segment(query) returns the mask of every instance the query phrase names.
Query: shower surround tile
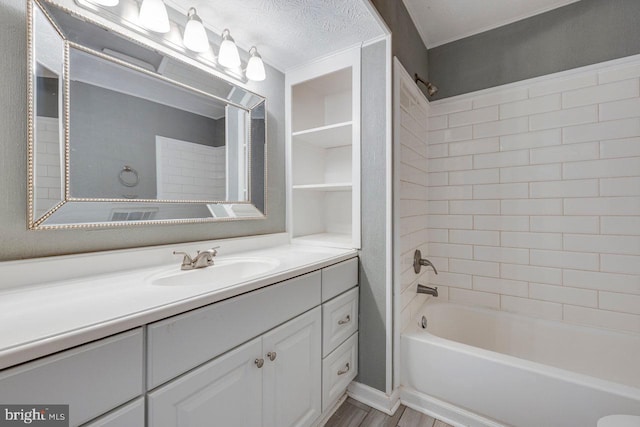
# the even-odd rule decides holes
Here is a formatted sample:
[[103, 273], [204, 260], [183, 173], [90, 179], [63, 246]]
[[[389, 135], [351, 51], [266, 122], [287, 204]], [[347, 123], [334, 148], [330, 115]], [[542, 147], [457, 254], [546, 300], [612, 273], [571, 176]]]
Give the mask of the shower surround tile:
[[[448, 199], [453, 198], [470, 198], [473, 188], [469, 185], [449, 186], [448, 170], [465, 169], [471, 168], [472, 156], [450, 157], [448, 142], [471, 138], [471, 127], [460, 127], [451, 132], [448, 127], [450, 117], [443, 115], [439, 118], [426, 119], [429, 115], [429, 104], [414, 87], [402, 83], [400, 101], [399, 140], [394, 150], [397, 189], [395, 199], [394, 216], [397, 224], [394, 231], [399, 236], [393, 246], [399, 260], [394, 283], [394, 298], [400, 303], [400, 330], [404, 329], [417, 313], [427, 296], [416, 294], [417, 283], [428, 283], [428, 274], [425, 268], [417, 275], [413, 270], [413, 254], [416, 249], [420, 249], [425, 257], [429, 255], [427, 243], [439, 221], [450, 223], [447, 218], [448, 210]], [[472, 216], [459, 216], [456, 223], [458, 227], [472, 228]], [[443, 109], [446, 114], [472, 106], [470, 102]], [[429, 185], [433, 186], [433, 196], [443, 198], [441, 203], [428, 201]], [[440, 168], [433, 166], [432, 161], [439, 158], [445, 159], [440, 163]], [[429, 214], [443, 214], [434, 216], [431, 222], [428, 222]], [[448, 231], [444, 231], [445, 236], [439, 235], [440, 239], [448, 238]]]
[[640, 56], [622, 64], [618, 62], [567, 72], [434, 102], [429, 105], [433, 127], [425, 144], [444, 144], [429, 153], [438, 153], [438, 157], [428, 155], [426, 171], [435, 177], [428, 188], [428, 210], [442, 214], [428, 214], [428, 254], [449, 270], [437, 276], [431, 273], [427, 276], [431, 284], [450, 287], [449, 298], [461, 303], [491, 307], [533, 316], [635, 332], [640, 330], [640, 162]]

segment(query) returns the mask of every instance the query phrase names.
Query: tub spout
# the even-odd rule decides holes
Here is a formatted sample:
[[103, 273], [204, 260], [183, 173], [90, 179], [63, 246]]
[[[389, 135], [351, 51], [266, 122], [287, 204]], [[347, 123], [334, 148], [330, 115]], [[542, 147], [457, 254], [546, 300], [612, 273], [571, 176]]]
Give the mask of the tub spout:
[[417, 293], [419, 293], [431, 295], [435, 297], [438, 297], [438, 288], [436, 287], [431, 287], [419, 284], [417, 286]]

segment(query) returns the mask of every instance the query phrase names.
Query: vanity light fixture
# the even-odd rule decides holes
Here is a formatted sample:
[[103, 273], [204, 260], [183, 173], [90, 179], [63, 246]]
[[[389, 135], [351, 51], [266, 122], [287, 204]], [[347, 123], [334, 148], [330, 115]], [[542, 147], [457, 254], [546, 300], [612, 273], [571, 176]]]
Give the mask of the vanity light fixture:
[[183, 43], [185, 47], [195, 52], [201, 53], [209, 50], [209, 41], [201, 19], [197, 14], [195, 8], [191, 7], [187, 14], [188, 20], [185, 26], [183, 37]]
[[250, 57], [247, 64], [246, 73], [246, 77], [251, 80], [256, 81], [261, 81], [265, 80], [266, 76], [264, 64], [261, 56], [258, 52], [256, 47], [252, 46], [249, 51]]
[[139, 12], [139, 24], [149, 30], [159, 33], [168, 33], [170, 30], [170, 24], [166, 7], [162, 0], [143, 0]]
[[[180, 32], [183, 22], [169, 21], [169, 10], [174, 14], [174, 9], [168, 9], [163, 0], [74, 0], [77, 4], [92, 11], [103, 11], [110, 17], [125, 23], [145, 37], [149, 37], [182, 54], [190, 55], [194, 59], [230, 76], [245, 81], [263, 81], [267, 78], [264, 63], [256, 47], [252, 46], [249, 50], [249, 56], [245, 69], [240, 56], [239, 51], [229, 29], [222, 31], [217, 59], [214, 55], [215, 45], [211, 46], [203, 21], [198, 14], [195, 7], [190, 7], [186, 14], [187, 18], [181, 38]], [[144, 63], [143, 68], [156, 71], [155, 67]], [[128, 58], [127, 62], [135, 62], [134, 58]], [[111, 9], [119, 4], [118, 10]], [[133, 10], [134, 16], [128, 13]], [[138, 9], [137, 20], [135, 13]]]
[[237, 47], [233, 38], [232, 38], [228, 29], [225, 29], [222, 34], [222, 44], [221, 42], [218, 58], [218, 63], [224, 67], [233, 69], [239, 67], [241, 63]]

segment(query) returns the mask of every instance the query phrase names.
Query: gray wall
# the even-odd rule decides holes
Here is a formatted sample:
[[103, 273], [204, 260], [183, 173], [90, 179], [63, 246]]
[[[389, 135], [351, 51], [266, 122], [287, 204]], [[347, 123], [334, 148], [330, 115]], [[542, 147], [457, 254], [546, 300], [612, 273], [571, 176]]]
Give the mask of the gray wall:
[[366, 47], [362, 51], [362, 93], [361, 164], [361, 237], [362, 248], [360, 255], [360, 308], [359, 331], [359, 370], [358, 381], [384, 392], [386, 388], [386, 268], [387, 264], [386, 251], [386, 189], [386, 86], [386, 42], [382, 41]]
[[122, 229], [52, 231], [27, 231], [27, 173], [26, 74], [26, 2], [22, 0], [0, 0], [0, 73], [3, 77], [0, 81], [0, 184], [0, 260], [6, 260], [163, 244], [285, 231], [284, 98], [284, 74], [267, 66], [267, 81], [253, 84], [250, 88], [268, 98], [268, 205], [268, 219], [258, 220], [187, 225], [133, 227]]
[[[411, 18], [402, 0], [371, 0], [371, 2], [376, 8], [382, 17], [392, 33], [392, 54], [398, 58], [408, 72], [413, 76], [415, 72], [423, 79], [428, 80], [429, 66], [429, 60], [427, 50], [414, 23]], [[426, 94], [426, 89], [423, 85], [419, 85], [420, 89]]]
[[429, 79], [440, 89], [435, 98], [443, 98], [570, 69], [640, 53], [640, 0], [583, 0], [564, 7], [473, 36], [433, 48], [428, 50]]
[[[211, 146], [224, 146], [225, 119], [214, 119], [89, 84], [73, 81], [70, 86], [70, 139], [72, 148], [70, 159], [71, 168], [70, 185], [72, 197], [103, 198], [120, 198], [125, 193], [134, 193], [141, 199], [153, 199], [157, 197], [156, 156], [156, 135]], [[133, 190], [123, 186], [118, 180], [118, 174], [124, 165], [132, 166], [139, 173], [140, 183]], [[95, 111], [101, 112], [96, 116]]]

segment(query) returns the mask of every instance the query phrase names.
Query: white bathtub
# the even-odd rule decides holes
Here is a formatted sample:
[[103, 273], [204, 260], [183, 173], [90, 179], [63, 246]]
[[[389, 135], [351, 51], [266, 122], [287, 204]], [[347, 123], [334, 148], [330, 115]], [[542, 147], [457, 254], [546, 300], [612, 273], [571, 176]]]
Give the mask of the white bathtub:
[[640, 415], [640, 336], [526, 317], [487, 309], [463, 306], [444, 302], [429, 301], [423, 308], [428, 322], [427, 330], [421, 329], [416, 321], [401, 337], [401, 397], [406, 404], [441, 417], [455, 425], [484, 426], [507, 425], [521, 427], [595, 427], [599, 418], [612, 414], [627, 414]]

